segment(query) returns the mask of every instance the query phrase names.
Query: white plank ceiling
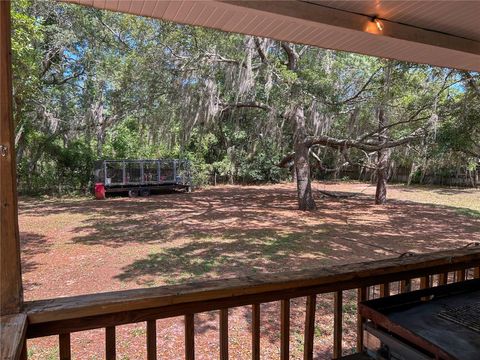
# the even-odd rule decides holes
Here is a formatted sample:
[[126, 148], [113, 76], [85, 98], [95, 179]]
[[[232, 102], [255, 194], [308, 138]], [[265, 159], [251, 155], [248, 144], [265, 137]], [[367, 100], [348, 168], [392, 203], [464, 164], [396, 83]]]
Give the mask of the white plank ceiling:
[[[118, 0], [63, 0], [65, 1], [98, 8], [144, 16], [186, 24], [202, 26], [230, 32], [235, 32], [286, 41], [412, 62], [476, 71], [480, 71], [480, 0], [458, 1], [398, 1], [374, 0], [352, 1], [217, 1], [213, 0], [195, 1]], [[378, 30], [372, 20], [375, 16], [382, 22], [383, 30]]]

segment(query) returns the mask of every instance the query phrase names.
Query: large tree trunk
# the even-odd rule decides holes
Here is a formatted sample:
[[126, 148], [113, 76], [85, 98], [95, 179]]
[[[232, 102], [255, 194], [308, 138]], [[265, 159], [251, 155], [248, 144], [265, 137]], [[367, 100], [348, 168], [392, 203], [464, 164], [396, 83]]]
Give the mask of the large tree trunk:
[[[375, 200], [375, 204], [380, 205], [386, 204], [387, 200], [387, 178], [386, 171], [383, 169], [379, 169], [377, 172], [377, 182]], [[380, 166], [386, 166], [386, 163], [387, 162], [383, 163], [383, 159]], [[385, 158], [387, 157], [383, 154], [381, 155]]]
[[[387, 199], [387, 191], [388, 169], [388, 163], [389, 159], [390, 151], [389, 149], [383, 149], [378, 151], [377, 156], [378, 159], [376, 172], [377, 182], [375, 200], [375, 204], [382, 205], [386, 203]], [[380, 128], [386, 126], [386, 121], [383, 109], [380, 109], [378, 115]], [[386, 131], [382, 131], [380, 135], [384, 140], [386, 136]]]
[[302, 106], [297, 106], [292, 113], [293, 121], [295, 128], [294, 151], [295, 149], [294, 162], [297, 184], [297, 192], [299, 209], [303, 211], [311, 211], [316, 209], [316, 205], [313, 196], [311, 188], [309, 154], [309, 148], [305, 142], [306, 134], [304, 112]]
[[385, 204], [387, 200], [387, 188], [388, 172], [388, 168], [389, 150], [383, 150], [378, 152], [377, 182], [375, 200], [375, 204], [380, 205]]
[[[388, 169], [388, 165], [390, 154], [390, 149], [382, 149], [377, 152], [377, 167], [376, 172], [377, 182], [375, 200], [375, 204], [382, 205], [387, 202], [387, 191]], [[379, 129], [378, 138], [380, 144], [388, 142], [388, 131], [385, 127], [387, 126], [387, 119], [385, 113], [385, 106], [389, 97], [391, 72], [392, 70], [392, 61], [388, 61], [384, 71], [384, 82], [383, 84], [384, 96], [378, 110], [378, 125]]]
[[407, 186], [410, 186], [411, 184], [416, 171], [417, 171], [417, 166], [415, 162], [416, 161], [413, 161], [411, 167], [408, 177], [407, 184]]
[[[310, 175], [309, 152], [310, 145], [306, 143], [306, 127], [303, 106], [297, 104], [289, 115], [294, 129], [294, 163], [297, 185], [297, 193], [299, 210], [306, 211], [311, 211], [316, 209], [316, 205], [312, 195]], [[296, 73], [299, 57], [294, 45], [282, 42], [281, 44], [288, 58], [287, 68]], [[298, 88], [295, 84], [291, 90], [291, 99], [297, 99], [299, 94]]]
[[336, 181], [339, 179], [340, 173], [341, 164], [342, 158], [342, 154], [340, 150], [341, 149], [337, 149], [335, 156], [334, 167], [335, 165], [335, 170], [333, 174], [333, 180]]

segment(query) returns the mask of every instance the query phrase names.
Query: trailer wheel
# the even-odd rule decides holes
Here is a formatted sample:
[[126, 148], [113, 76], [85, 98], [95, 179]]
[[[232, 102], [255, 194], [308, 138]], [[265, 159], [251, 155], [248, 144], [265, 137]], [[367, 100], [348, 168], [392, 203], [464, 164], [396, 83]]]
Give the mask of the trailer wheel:
[[139, 195], [139, 194], [138, 190], [129, 190], [128, 193], [129, 197], [138, 197]]
[[140, 190], [140, 196], [141, 196], [145, 197], [150, 196], [150, 190], [148, 189], [144, 189]]

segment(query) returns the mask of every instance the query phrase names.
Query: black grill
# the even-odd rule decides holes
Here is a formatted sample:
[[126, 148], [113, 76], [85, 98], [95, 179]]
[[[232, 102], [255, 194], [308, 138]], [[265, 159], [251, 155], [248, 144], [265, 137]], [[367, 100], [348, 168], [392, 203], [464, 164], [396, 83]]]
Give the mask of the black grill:
[[456, 323], [466, 327], [476, 332], [480, 333], [480, 301], [475, 303], [456, 307], [449, 307], [442, 310], [437, 315], [442, 318]]

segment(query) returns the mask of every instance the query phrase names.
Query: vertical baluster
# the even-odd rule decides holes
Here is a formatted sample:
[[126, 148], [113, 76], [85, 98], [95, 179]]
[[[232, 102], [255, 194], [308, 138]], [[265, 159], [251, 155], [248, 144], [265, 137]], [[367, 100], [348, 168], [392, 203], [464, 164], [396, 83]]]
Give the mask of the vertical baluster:
[[376, 287], [375, 285], [367, 287], [366, 288], [366, 300], [373, 299], [375, 299]]
[[464, 281], [465, 280], [465, 276], [466, 274], [465, 269], [460, 269], [462, 270], [458, 270], [455, 272], [456, 282]]
[[228, 360], [228, 309], [221, 309], [220, 312], [220, 327], [219, 325], [220, 331], [220, 359], [223, 360]]
[[187, 314], [184, 316], [185, 328], [185, 359], [188, 360], [194, 360], [195, 356], [194, 339], [194, 314]]
[[342, 355], [342, 347], [343, 325], [343, 291], [338, 291], [334, 293], [334, 335], [333, 358], [338, 360]]
[[260, 304], [257, 303], [252, 305], [252, 359], [255, 360], [259, 360], [260, 358]]
[[407, 279], [406, 282], [406, 289], [405, 287], [406, 292], [411, 292], [412, 290], [412, 281], [411, 279]]
[[115, 360], [116, 358], [116, 336], [115, 327], [106, 327], [105, 330], [105, 336], [106, 360]]
[[289, 353], [290, 319], [290, 299], [282, 300], [281, 301], [281, 346], [280, 348], [281, 360], [289, 360]]
[[156, 320], [150, 320], [148, 321], [147, 322], [147, 332], [146, 336], [147, 346], [147, 360], [156, 360], [157, 358], [157, 343], [156, 324]]
[[360, 315], [359, 310], [359, 303], [365, 300], [366, 298], [366, 289], [367, 288], [363, 287], [362, 288], [358, 288], [357, 293], [357, 352], [362, 352], [363, 350], [363, 330], [364, 318]]
[[71, 358], [71, 344], [70, 333], [65, 333], [67, 334], [60, 334], [59, 337], [59, 350], [60, 360], [70, 360]]
[[390, 283], [388, 282], [380, 285], [380, 297], [385, 297], [390, 295]]
[[424, 276], [420, 278], [420, 289], [425, 289], [429, 287], [429, 276], [427, 275], [428, 276]]
[[[420, 289], [426, 289], [430, 287], [430, 276], [428, 275], [420, 278]], [[421, 300], [424, 301], [428, 301], [429, 299], [428, 295], [427, 297], [422, 297]]]
[[400, 282], [400, 289], [401, 293], [411, 292], [411, 279], [405, 279]]
[[305, 330], [304, 335], [304, 360], [313, 360], [313, 353], [314, 331], [315, 320], [316, 300], [316, 295], [311, 295], [307, 297], [306, 306]]
[[438, 281], [438, 285], [446, 285], [448, 282], [448, 272], [443, 273], [439, 274]]

